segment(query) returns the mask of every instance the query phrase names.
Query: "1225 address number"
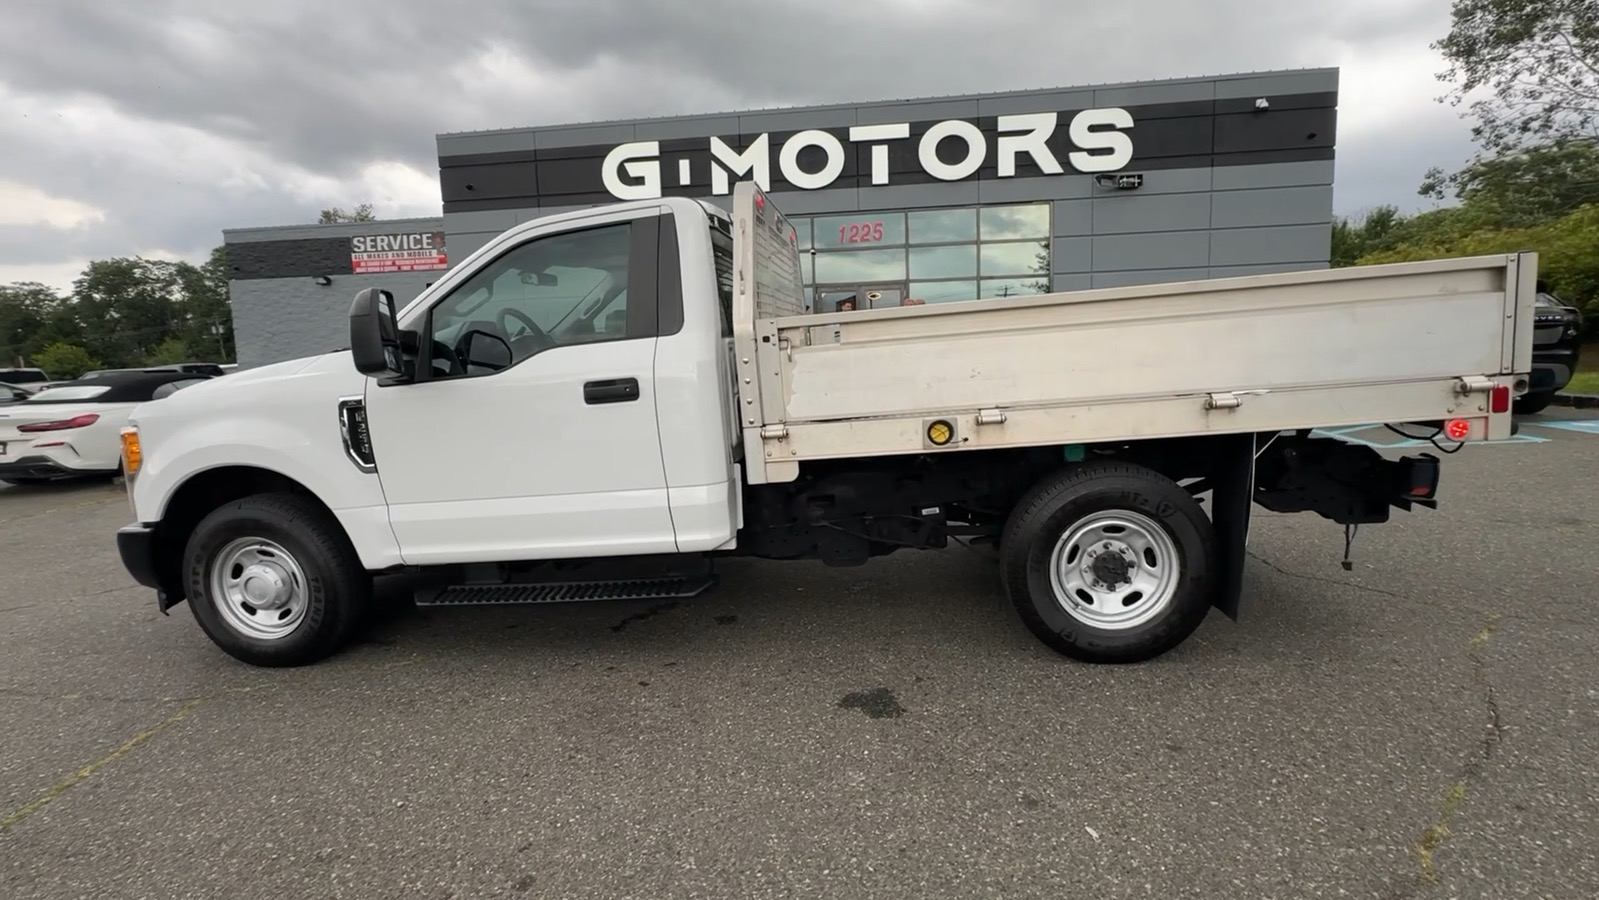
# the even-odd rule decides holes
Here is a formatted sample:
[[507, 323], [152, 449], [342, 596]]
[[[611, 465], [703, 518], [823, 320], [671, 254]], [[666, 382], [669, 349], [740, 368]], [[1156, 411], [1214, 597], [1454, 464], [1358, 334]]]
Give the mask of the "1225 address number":
[[851, 223], [839, 226], [839, 243], [847, 243], [878, 242], [884, 240], [884, 225], [882, 221]]

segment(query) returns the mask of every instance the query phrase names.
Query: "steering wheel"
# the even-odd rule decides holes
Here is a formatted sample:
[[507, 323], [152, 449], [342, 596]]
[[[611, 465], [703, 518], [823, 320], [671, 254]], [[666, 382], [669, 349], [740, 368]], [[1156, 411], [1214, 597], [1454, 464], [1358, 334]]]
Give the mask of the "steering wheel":
[[[513, 344], [525, 339], [531, 338], [534, 352], [554, 347], [556, 342], [525, 314], [520, 310], [507, 306], [498, 311], [496, 324]], [[507, 323], [507, 318], [515, 318], [524, 327], [521, 333], [513, 335], [512, 330]]]

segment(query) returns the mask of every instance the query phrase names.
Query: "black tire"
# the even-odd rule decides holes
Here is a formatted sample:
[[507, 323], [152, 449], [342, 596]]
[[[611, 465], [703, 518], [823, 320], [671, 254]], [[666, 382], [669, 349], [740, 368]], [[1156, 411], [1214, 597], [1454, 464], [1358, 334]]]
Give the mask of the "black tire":
[[[339, 524], [313, 501], [293, 494], [262, 494], [228, 502], [205, 517], [194, 530], [185, 549], [183, 570], [189, 606], [201, 628], [224, 652], [248, 664], [265, 667], [285, 667], [311, 664], [334, 654], [345, 645], [371, 605], [372, 580]], [[270, 637], [254, 636], [228, 621], [238, 613], [225, 614], [214, 599], [211, 581], [212, 564], [219, 553], [243, 538], [266, 539], [285, 551], [303, 575], [302, 613], [288, 634]], [[268, 611], [254, 610], [253, 615], [264, 618]]]
[[1515, 400], [1513, 410], [1515, 414], [1525, 415], [1539, 413], [1548, 407], [1553, 401], [1555, 394], [1551, 391], [1540, 391], [1538, 392], [1530, 392]]
[[[1151, 469], [1132, 464], [1107, 461], [1076, 465], [1044, 478], [1020, 499], [1006, 523], [1001, 554], [1001, 582], [1025, 625], [1045, 644], [1064, 656], [1084, 662], [1119, 664], [1142, 662], [1160, 656], [1183, 642], [1197, 629], [1210, 610], [1216, 567], [1216, 541], [1213, 526], [1197, 501], [1182, 487]], [[1073, 616], [1057, 598], [1050, 566], [1055, 547], [1078, 524], [1097, 514], [1118, 511], [1140, 515], [1149, 526], [1156, 526], [1175, 551], [1174, 589], [1164, 607], [1151, 611], [1151, 619], [1122, 628], [1104, 627]], [[1153, 547], [1154, 558], [1135, 551], [1127, 557], [1118, 543], [1117, 554], [1130, 559], [1154, 559], [1161, 565], [1136, 569], [1155, 577], [1173, 562]], [[1114, 600], [1092, 608], [1116, 612]], [[1093, 553], [1105, 552], [1096, 543]], [[1078, 556], [1087, 567], [1089, 557]]]

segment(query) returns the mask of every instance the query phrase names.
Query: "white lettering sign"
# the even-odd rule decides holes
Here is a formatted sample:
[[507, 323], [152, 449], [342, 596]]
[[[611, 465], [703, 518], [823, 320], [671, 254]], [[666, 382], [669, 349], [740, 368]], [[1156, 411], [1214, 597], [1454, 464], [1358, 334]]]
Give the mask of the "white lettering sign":
[[[1096, 173], [1120, 170], [1130, 163], [1135, 148], [1128, 131], [1135, 126], [1131, 114], [1121, 107], [1083, 110], [1071, 118], [1067, 131], [1074, 149], [1066, 158], [1076, 172]], [[988, 137], [972, 122], [957, 119], [935, 122], [916, 144], [916, 159], [924, 172], [946, 182], [971, 178], [986, 163], [990, 149]], [[1057, 112], [998, 116], [994, 147], [998, 178], [1016, 177], [1018, 158], [1024, 155], [1045, 175], [1059, 175], [1066, 171], [1048, 144], [1058, 125]], [[834, 183], [844, 170], [848, 152], [843, 140], [829, 131], [812, 129], [794, 134], [779, 147], [777, 165], [784, 180], [802, 190], [824, 189]], [[617, 145], [610, 150], [602, 163], [602, 181], [608, 193], [621, 200], [661, 198], [664, 181], [659, 141], [637, 141]], [[729, 195], [733, 180], [752, 179], [762, 190], [771, 191], [771, 137], [763, 132], [740, 151], [719, 137], [708, 138], [711, 195]], [[870, 148], [870, 184], [890, 184], [889, 144], [910, 138], [910, 123], [855, 125], [847, 130], [849, 145], [864, 145]], [[680, 158], [676, 165], [677, 187], [691, 186], [693, 170], [703, 164]], [[819, 148], [824, 162], [812, 172], [800, 167], [800, 153], [810, 148]], [[955, 156], [955, 162], [944, 162], [939, 149]]]

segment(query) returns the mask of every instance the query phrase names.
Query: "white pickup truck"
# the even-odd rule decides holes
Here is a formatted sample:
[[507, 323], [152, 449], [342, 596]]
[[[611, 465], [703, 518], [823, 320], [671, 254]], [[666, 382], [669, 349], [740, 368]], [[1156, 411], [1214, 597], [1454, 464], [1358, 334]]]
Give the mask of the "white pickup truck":
[[525, 222], [498, 236], [397, 312], [390, 294], [369, 288], [353, 299], [348, 350], [241, 372], [136, 408], [123, 436], [125, 473], [135, 520], [116, 535], [123, 564], [163, 611], [186, 598], [201, 628], [229, 655], [260, 666], [308, 664], [339, 650], [367, 609], [375, 573], [412, 572], [419, 605], [692, 597], [714, 584], [713, 562], [729, 554], [852, 566], [900, 549], [943, 549], [951, 539], [994, 544], [1002, 587], [1027, 627], [1056, 652], [1093, 663], [1147, 660], [1183, 642], [1213, 607], [1237, 619], [1251, 506], [1316, 513], [1349, 529], [1437, 499], [1438, 456], [1388, 459], [1368, 447], [1311, 434], [1315, 429], [1383, 422], [1447, 448], [1513, 434], [1511, 407], [1530, 379], [1536, 257], [1519, 254], [1106, 289], [844, 313], [806, 313], [793, 229], [767, 196], [747, 182], [734, 191], [732, 214], [688, 198], [632, 201]]

